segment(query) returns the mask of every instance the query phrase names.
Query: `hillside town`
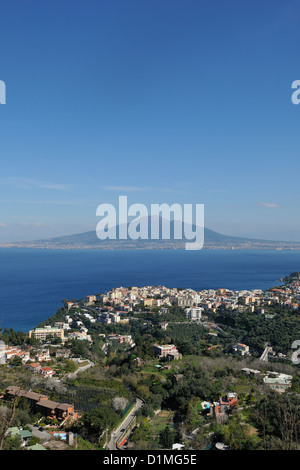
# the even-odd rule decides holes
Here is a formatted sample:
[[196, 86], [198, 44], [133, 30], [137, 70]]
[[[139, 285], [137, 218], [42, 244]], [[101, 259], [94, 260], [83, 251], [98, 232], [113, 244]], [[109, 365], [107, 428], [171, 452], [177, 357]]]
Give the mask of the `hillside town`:
[[[30, 331], [22, 338], [10, 330], [1, 331], [0, 353], [1, 409], [9, 415], [11, 408], [15, 414], [3, 432], [1, 445], [17, 440], [22, 449], [37, 450], [88, 446], [111, 449], [144, 448], [143, 446], [170, 448], [176, 444], [187, 448], [228, 449], [246, 445], [257, 447], [271, 445], [261, 442], [259, 419], [253, 428], [256, 417], [252, 406], [260, 407], [262, 398], [268, 393], [277, 406], [286, 395], [293, 403], [300, 397], [300, 374], [293, 356], [292, 342], [300, 335], [299, 321], [300, 309], [300, 273], [293, 273], [276, 286], [264, 291], [257, 289], [253, 290], [233, 291], [223, 288], [197, 291], [183, 288], [168, 288], [164, 286], [116, 287], [105, 293], [89, 294], [83, 299], [64, 300], [63, 305], [53, 316]], [[229, 429], [242, 415], [245, 421], [241, 430], [242, 440], [221, 433], [216, 429]], [[27, 411], [29, 423], [15, 419], [19, 402]], [[97, 428], [93, 428], [91, 415], [98, 413]], [[247, 427], [249, 435], [242, 432]], [[247, 410], [246, 416], [241, 410]]]
[[[85, 305], [90, 306], [100, 302], [105, 305], [109, 305], [121, 311], [129, 312], [136, 306], [141, 304], [145, 307], [162, 307], [160, 313], [163, 313], [163, 306], [169, 306], [176, 305], [183, 308], [190, 307], [200, 307], [207, 310], [214, 310], [221, 306], [229, 309], [241, 311], [254, 311], [255, 307], [259, 307], [259, 313], [264, 314], [264, 306], [280, 303], [281, 306], [286, 306], [297, 309], [300, 301], [300, 279], [294, 279], [291, 283], [271, 289], [265, 292], [259, 289], [238, 291], [231, 291], [228, 289], [220, 288], [216, 290], [211, 289], [198, 291], [190, 289], [167, 288], [163, 286], [132, 287], [128, 288], [121, 287], [115, 288], [105, 294], [95, 295], [87, 295]], [[74, 308], [78, 305], [73, 302], [67, 302], [67, 308]], [[86, 313], [85, 316], [93, 322], [93, 317]]]

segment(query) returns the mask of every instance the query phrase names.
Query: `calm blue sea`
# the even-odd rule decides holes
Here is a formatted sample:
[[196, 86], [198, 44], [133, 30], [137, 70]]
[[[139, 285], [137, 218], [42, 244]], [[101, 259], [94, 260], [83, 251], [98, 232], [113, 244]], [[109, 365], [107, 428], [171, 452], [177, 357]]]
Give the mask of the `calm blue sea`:
[[259, 288], [264, 290], [271, 286], [279, 284], [279, 279], [294, 271], [300, 271], [300, 252], [284, 251], [235, 251], [211, 250], [189, 251], [182, 250], [146, 251], [135, 250], [113, 251], [19, 249], [15, 248], [7, 249], [1, 248], [0, 253], [0, 328], [13, 328], [18, 331], [28, 331], [53, 314], [62, 304], [62, 299], [78, 299], [89, 295], [107, 291], [114, 287], [125, 286], [164, 285], [168, 287], [189, 287], [197, 290], [211, 288], [215, 289], [221, 287], [236, 290]]

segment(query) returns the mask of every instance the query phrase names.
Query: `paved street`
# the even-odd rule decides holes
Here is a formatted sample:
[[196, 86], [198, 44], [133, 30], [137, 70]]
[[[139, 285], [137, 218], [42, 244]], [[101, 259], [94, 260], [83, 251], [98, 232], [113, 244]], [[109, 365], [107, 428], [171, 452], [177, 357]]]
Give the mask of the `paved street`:
[[69, 379], [75, 379], [79, 372], [83, 372], [83, 371], [88, 369], [89, 368], [94, 366], [95, 364], [91, 361], [87, 359], [82, 362], [88, 362], [88, 364], [81, 366], [79, 365], [78, 369], [74, 372], [73, 373], [69, 373], [68, 376]]
[[28, 425], [31, 431], [34, 436], [39, 438], [43, 440], [44, 441], [49, 441], [52, 437], [52, 435], [46, 431], [40, 431], [38, 427], [32, 425]]
[[110, 450], [115, 450], [117, 441], [119, 440], [123, 433], [130, 423], [136, 412], [142, 406], [143, 402], [141, 399], [137, 398], [135, 406], [124, 420], [112, 434], [111, 437], [110, 441], [106, 447]]

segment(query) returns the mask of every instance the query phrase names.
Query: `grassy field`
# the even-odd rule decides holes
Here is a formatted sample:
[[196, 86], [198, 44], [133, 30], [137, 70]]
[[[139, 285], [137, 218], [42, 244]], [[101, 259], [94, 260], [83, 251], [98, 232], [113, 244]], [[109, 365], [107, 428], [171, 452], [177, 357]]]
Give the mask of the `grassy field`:
[[157, 437], [161, 431], [163, 431], [167, 425], [171, 426], [172, 428], [174, 412], [166, 410], [162, 410], [152, 419], [149, 422], [151, 430], [153, 434], [153, 436]]

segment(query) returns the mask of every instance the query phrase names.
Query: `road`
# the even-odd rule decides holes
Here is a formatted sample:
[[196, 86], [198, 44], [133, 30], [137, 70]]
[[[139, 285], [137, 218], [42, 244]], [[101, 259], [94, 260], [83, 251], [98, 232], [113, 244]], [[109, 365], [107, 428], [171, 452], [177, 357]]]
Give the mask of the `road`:
[[67, 378], [72, 379], [76, 378], [77, 374], [80, 372], [82, 372], [87, 369], [94, 366], [95, 365], [92, 361], [88, 360], [86, 360], [82, 362], [87, 362], [89, 363], [83, 366], [79, 366], [77, 370], [75, 372], [67, 374]]
[[271, 350], [272, 352], [272, 347], [268, 346], [267, 346], [263, 352], [260, 358], [261, 361], [263, 361], [267, 362], [268, 360], [268, 354]]
[[53, 437], [51, 434], [44, 430], [42, 431], [39, 430], [38, 427], [34, 426], [29, 424], [28, 427], [29, 427], [31, 431], [34, 436], [39, 438], [43, 441], [48, 441], [52, 439]]
[[143, 401], [137, 397], [135, 405], [130, 412], [125, 418], [115, 431], [112, 433], [111, 438], [108, 444], [107, 445], [107, 449], [110, 450], [116, 450], [116, 444], [117, 442], [121, 437], [124, 431], [125, 430], [126, 430], [138, 409], [140, 409], [143, 404]]

